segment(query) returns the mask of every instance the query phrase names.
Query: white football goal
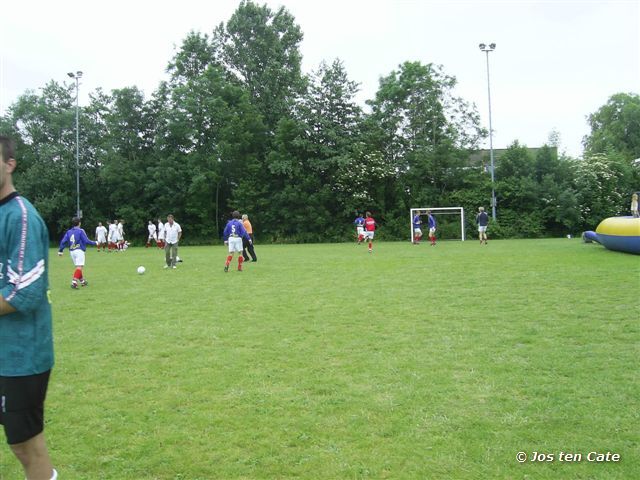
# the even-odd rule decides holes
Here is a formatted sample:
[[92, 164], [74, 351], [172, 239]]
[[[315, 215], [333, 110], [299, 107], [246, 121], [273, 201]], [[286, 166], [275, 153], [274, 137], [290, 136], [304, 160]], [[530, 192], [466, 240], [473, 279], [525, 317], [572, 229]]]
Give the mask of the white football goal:
[[428, 229], [426, 221], [426, 211], [429, 210], [436, 218], [441, 215], [459, 215], [460, 217], [461, 240], [465, 242], [465, 230], [464, 207], [425, 207], [421, 208], [410, 208], [410, 241], [413, 241], [413, 220], [415, 215], [418, 214], [424, 216], [423, 221], [423, 227], [422, 229], [426, 236]]

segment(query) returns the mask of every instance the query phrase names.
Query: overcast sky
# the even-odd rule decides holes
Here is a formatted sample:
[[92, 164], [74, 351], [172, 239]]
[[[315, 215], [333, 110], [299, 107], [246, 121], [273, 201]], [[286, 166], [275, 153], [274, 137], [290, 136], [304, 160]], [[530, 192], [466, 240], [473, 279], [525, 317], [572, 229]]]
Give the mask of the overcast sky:
[[[582, 156], [582, 138], [590, 132], [585, 119], [617, 92], [640, 93], [640, 0], [578, 1], [506, 1], [344, 0], [268, 0], [255, 3], [268, 5], [274, 10], [283, 5], [292, 13], [304, 34], [301, 49], [305, 74], [317, 69], [321, 61], [343, 60], [350, 79], [360, 84], [359, 102], [374, 97], [380, 77], [387, 75], [405, 61], [441, 64], [446, 74], [457, 77], [456, 95], [476, 104], [485, 128], [489, 123], [487, 87], [486, 54], [479, 50], [478, 43], [497, 43], [495, 51], [489, 54], [494, 148], [505, 148], [516, 139], [530, 147], [544, 145], [553, 129], [560, 133], [560, 149], [571, 156]], [[38, 91], [50, 80], [69, 82], [66, 72], [82, 70], [80, 104], [86, 104], [89, 92], [134, 86], [141, 88], [148, 98], [165, 76], [165, 67], [190, 30], [210, 34], [220, 22], [226, 22], [238, 6], [239, 0], [159, 0], [59, 1], [15, 0], [3, 7], [3, 21], [0, 30], [0, 111], [4, 111], [27, 89]]]

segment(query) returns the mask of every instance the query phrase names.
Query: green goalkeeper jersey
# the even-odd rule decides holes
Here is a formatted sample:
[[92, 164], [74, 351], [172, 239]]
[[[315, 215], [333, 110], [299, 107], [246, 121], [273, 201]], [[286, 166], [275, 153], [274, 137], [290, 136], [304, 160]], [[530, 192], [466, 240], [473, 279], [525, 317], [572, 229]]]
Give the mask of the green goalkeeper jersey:
[[48, 268], [49, 237], [46, 225], [32, 204], [27, 200], [14, 192], [0, 201], [0, 295], [17, 311], [0, 316], [0, 376], [25, 376], [41, 373], [51, 369], [54, 363], [51, 306], [49, 301]]

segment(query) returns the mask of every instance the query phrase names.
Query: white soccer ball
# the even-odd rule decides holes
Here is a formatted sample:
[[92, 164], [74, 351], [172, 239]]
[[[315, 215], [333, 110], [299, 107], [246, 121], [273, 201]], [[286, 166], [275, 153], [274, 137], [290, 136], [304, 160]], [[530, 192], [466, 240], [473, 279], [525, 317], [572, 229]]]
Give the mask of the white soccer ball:
[[142, 275], [143, 274], [144, 274], [146, 270], [144, 266], [139, 266], [137, 269], [138, 274]]

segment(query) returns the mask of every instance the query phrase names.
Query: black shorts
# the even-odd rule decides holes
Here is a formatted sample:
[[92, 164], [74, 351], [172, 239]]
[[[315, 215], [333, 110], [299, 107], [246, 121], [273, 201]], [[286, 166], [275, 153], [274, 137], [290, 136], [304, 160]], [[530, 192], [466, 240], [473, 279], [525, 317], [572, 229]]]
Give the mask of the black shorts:
[[51, 370], [40, 374], [18, 377], [12, 377], [0, 376], [0, 424], [4, 425], [4, 430], [9, 445], [25, 442], [42, 432], [44, 428], [44, 404]]

